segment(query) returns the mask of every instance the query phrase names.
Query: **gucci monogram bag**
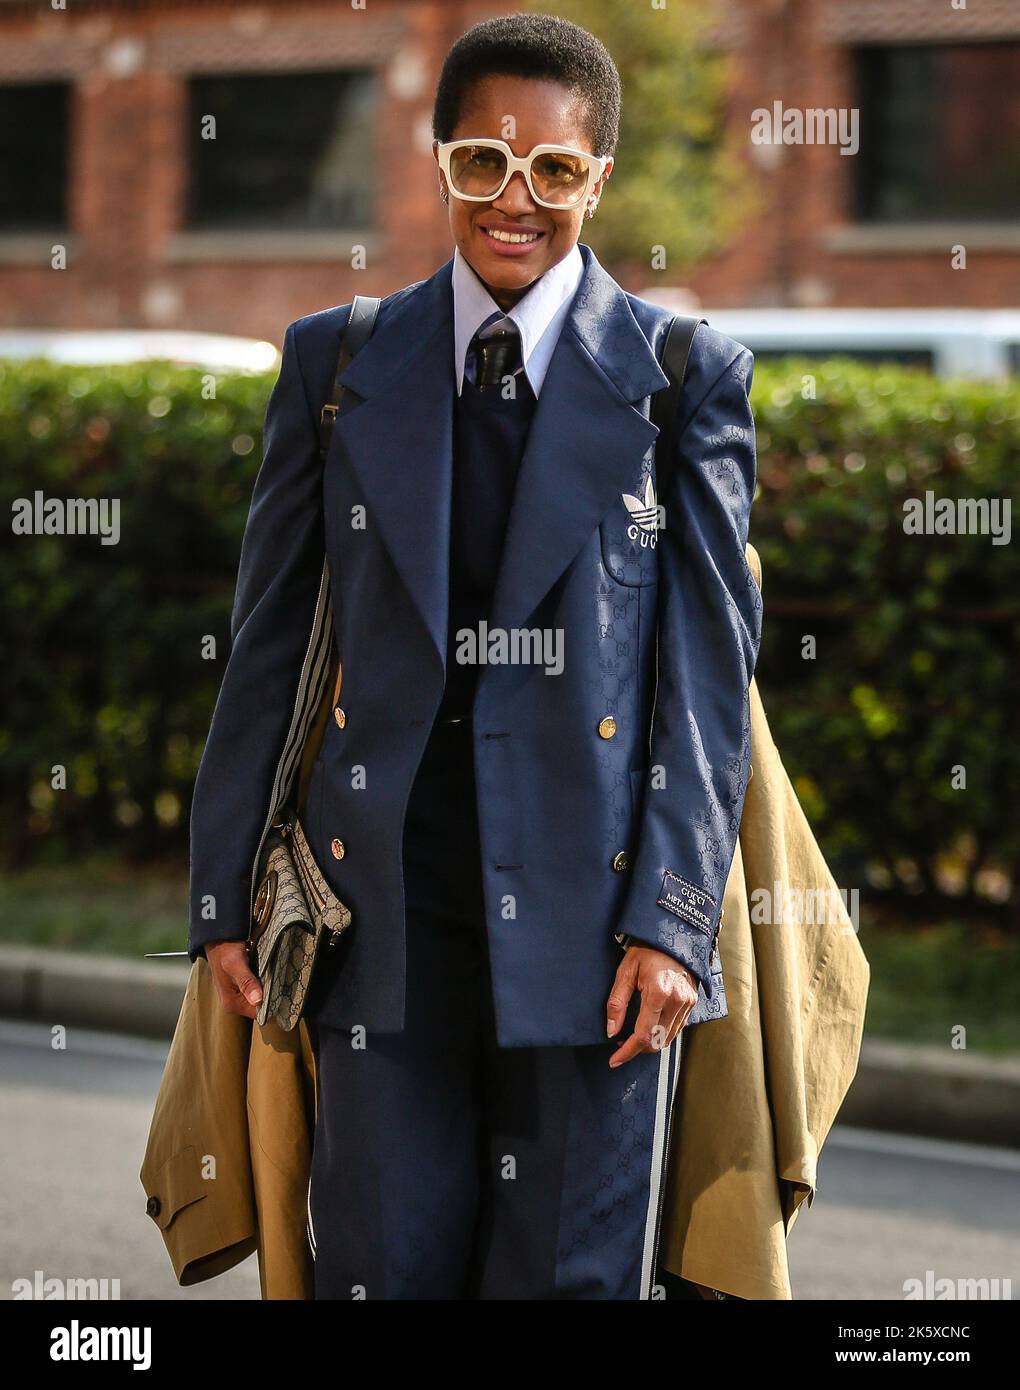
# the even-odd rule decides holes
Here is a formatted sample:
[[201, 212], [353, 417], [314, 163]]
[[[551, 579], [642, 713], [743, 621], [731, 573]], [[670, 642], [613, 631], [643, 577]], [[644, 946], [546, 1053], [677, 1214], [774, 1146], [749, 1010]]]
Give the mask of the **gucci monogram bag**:
[[[351, 922], [351, 912], [333, 892], [313, 856], [298, 817], [286, 797], [284, 810], [276, 815], [261, 847], [251, 926], [247, 943], [251, 967], [260, 979], [264, 995], [256, 1014], [258, 1024], [274, 1021], [291, 1031], [299, 1021], [323, 934], [333, 948]], [[342, 372], [372, 334], [381, 301], [376, 297], [355, 296], [340, 345], [329, 401], [321, 409], [318, 439], [320, 459], [326, 464], [333, 429], [343, 395]]]
[[258, 975], [264, 994], [256, 1016], [259, 1025], [272, 1020], [286, 1030], [292, 1030], [299, 1020], [321, 940], [324, 934], [333, 948], [351, 923], [351, 912], [332, 891], [313, 856], [298, 818], [290, 815], [275, 823], [265, 841], [248, 945], [251, 968]]

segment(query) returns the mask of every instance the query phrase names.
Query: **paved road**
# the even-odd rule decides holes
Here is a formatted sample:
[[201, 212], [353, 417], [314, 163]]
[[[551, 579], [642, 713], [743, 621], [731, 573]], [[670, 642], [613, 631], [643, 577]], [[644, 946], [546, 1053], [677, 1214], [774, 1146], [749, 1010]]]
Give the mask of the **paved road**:
[[[144, 1213], [144, 1196], [137, 1175], [165, 1051], [161, 1045], [78, 1030], [69, 1031], [66, 1051], [53, 1050], [48, 1030], [38, 1025], [0, 1022], [0, 1297], [10, 1298], [12, 1280], [40, 1269], [45, 1275], [119, 1278], [122, 1298], [258, 1298], [255, 1259], [217, 1279], [185, 1291], [176, 1286], [160, 1237]], [[847, 1298], [902, 1300], [907, 1279], [944, 1278], [1012, 1279], [1013, 1298], [1020, 1297], [1020, 1154], [836, 1128], [823, 1153], [818, 1196], [798, 1220], [789, 1244], [796, 1296], [802, 1299]]]

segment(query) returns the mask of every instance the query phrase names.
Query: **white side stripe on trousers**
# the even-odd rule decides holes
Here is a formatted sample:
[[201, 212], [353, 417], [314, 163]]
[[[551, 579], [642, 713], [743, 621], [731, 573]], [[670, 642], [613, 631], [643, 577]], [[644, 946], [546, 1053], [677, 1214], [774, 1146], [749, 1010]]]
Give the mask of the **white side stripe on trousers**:
[[311, 1174], [309, 1180], [306, 1201], [306, 1210], [307, 1214], [306, 1231], [313, 1262], [316, 1257], [316, 1243], [314, 1229], [314, 1225], [311, 1212]]
[[650, 1298], [652, 1283], [655, 1276], [673, 1104], [683, 1036], [682, 1029], [674, 1041], [660, 1052], [655, 1115], [649, 1182], [649, 1193], [644, 1242], [639, 1298], [645, 1300]]

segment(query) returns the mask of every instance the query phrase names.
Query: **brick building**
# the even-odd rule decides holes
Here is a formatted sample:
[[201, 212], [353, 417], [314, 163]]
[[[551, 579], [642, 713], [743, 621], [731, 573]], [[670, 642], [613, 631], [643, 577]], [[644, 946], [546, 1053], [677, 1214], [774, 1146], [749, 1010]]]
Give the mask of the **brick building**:
[[[691, 277], [705, 304], [899, 307], [962, 306], [993, 308], [1020, 306], [1020, 0], [738, 0], [722, 7], [718, 38], [733, 55], [732, 123], [737, 131], [750, 133], [753, 112], [780, 100], [786, 109], [857, 109], [860, 113], [860, 151], [850, 158], [832, 144], [768, 144], [746, 147], [765, 203], [759, 216], [721, 256]], [[953, 269], [951, 249], [966, 248], [966, 270]]]
[[[511, 6], [467, 0], [368, 0], [364, 11], [342, 0], [76, 0], [64, 10], [45, 0], [0, 0], [0, 324], [11, 326], [184, 327], [278, 338], [287, 320], [359, 293], [384, 293], [431, 272], [451, 251], [429, 152], [432, 91], [443, 55], [456, 36], [477, 19]], [[1020, 7], [1015, 0], [719, 0], [714, 41], [732, 55], [729, 116], [762, 197], [761, 210], [730, 246], [688, 278], [707, 304], [1020, 305]], [[752, 113], [777, 101], [789, 108], [860, 108], [860, 153], [846, 158], [833, 144], [752, 144]], [[951, 247], [966, 246], [967, 271], [952, 269]], [[54, 245], [67, 247], [67, 269], [51, 266]], [[368, 269], [351, 270], [356, 247], [364, 247]]]

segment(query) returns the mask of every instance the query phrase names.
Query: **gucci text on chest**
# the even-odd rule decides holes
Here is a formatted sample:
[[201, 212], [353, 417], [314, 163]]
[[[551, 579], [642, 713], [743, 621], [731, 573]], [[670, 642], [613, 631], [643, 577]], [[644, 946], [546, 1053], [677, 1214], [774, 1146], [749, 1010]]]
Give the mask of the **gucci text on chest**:
[[483, 619], [476, 628], [457, 629], [455, 659], [461, 665], [516, 665], [531, 664], [544, 666], [546, 674], [560, 674], [563, 669], [563, 628], [491, 628]]
[[657, 532], [665, 528], [665, 508], [657, 503], [653, 480], [650, 475], [646, 480], [644, 491], [641, 497], [626, 493], [621, 494], [632, 523], [627, 527], [627, 536], [633, 541], [638, 541], [642, 548], [655, 547], [657, 542]]

